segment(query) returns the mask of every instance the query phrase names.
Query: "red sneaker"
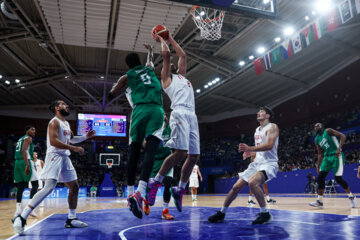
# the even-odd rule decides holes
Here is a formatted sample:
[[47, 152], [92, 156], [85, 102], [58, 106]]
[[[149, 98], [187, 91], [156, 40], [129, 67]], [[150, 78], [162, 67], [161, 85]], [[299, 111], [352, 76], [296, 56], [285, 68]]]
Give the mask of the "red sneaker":
[[137, 217], [141, 219], [143, 214], [142, 203], [143, 199], [139, 191], [134, 192], [136, 193], [130, 195], [128, 198], [128, 206], [130, 207], [130, 211]]
[[162, 219], [165, 220], [172, 220], [175, 218], [173, 216], [169, 214], [169, 210], [167, 207], [166, 209], [162, 211]]

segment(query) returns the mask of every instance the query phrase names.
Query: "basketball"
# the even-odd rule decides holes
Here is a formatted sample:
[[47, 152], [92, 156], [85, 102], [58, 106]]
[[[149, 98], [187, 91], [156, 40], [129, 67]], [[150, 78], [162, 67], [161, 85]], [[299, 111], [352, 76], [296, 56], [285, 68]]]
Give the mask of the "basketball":
[[[165, 26], [161, 25], [157, 25], [152, 29], [152, 33], [155, 34], [157, 32], [164, 40], [168, 40], [169, 36], [169, 31]], [[158, 40], [153, 37], [154, 39], [155, 40], [159, 42]]]

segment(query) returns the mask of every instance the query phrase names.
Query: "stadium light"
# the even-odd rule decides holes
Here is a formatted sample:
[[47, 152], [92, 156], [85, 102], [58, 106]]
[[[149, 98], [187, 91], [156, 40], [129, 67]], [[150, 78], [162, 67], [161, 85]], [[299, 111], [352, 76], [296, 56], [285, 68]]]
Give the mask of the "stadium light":
[[220, 80], [220, 78], [218, 77], [214, 79], [216, 80], [214, 81], [219, 82]]
[[101, 79], [104, 79], [104, 76], [100, 76]]
[[20, 83], [20, 80], [19, 79], [15, 79], [15, 83]]
[[197, 89], [196, 92], [199, 93], [202, 91], [199, 89]]
[[281, 38], [279, 37], [277, 37], [273, 40], [278, 43], [279, 42], [281, 41]]
[[309, 16], [305, 16], [305, 20], [308, 21], [309, 20]]
[[208, 85], [205, 85], [204, 88], [208, 88]]
[[21, 86], [21, 89], [24, 89], [25, 87], [26, 86]]
[[9, 80], [5, 80], [5, 84], [10, 85], [10, 81]]
[[0, 75], [0, 79], [2, 79], [2, 75]]
[[251, 54], [249, 57], [250, 60], [253, 60], [254, 58], [253, 54], [252, 56]]
[[211, 81], [206, 85], [210, 86], [214, 85], [213, 84]]
[[265, 4], [267, 4], [271, 1], [269, 0], [263, 0], [264, 5]]
[[331, 0], [318, 0], [315, 4], [315, 8], [317, 12], [324, 13], [325, 13], [332, 9], [333, 8], [333, 4]]
[[257, 51], [259, 54], [263, 54], [265, 52], [265, 48], [263, 47], [259, 47], [257, 50]]
[[295, 31], [293, 27], [286, 27], [284, 30], [284, 34], [285, 36], [289, 36], [292, 35]]
[[312, 11], [312, 15], [314, 15], [315, 17], [316, 13], [315, 11], [314, 11]]
[[214, 79], [212, 82], [212, 84], [214, 84], [218, 82]]
[[239, 64], [240, 66], [244, 66], [245, 64], [245, 62], [244, 61], [240, 61]]

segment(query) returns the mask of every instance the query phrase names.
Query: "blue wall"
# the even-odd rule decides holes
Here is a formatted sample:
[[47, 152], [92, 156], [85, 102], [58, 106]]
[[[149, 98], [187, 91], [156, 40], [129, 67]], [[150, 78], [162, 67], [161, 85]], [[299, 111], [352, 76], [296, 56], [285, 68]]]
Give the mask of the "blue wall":
[[[311, 169], [301, 170], [289, 172], [279, 172], [276, 178], [268, 182], [269, 193], [303, 193], [308, 180], [306, 176], [310, 171], [313, 175], [317, 176], [316, 169], [315, 168]], [[357, 174], [358, 164], [347, 164], [344, 168], [344, 172], [343, 177], [347, 182], [352, 192], [360, 193], [360, 179], [357, 178]], [[239, 178], [229, 178], [227, 179], [219, 179], [215, 181], [215, 193], [226, 193], [230, 190], [232, 186]], [[332, 171], [327, 175], [326, 182], [331, 179], [334, 179], [334, 175]], [[336, 189], [338, 193], [346, 193], [341, 187], [337, 187]], [[244, 189], [243, 188], [242, 193], [246, 193], [249, 191], [248, 187]]]
[[[65, 188], [56, 188], [46, 197], [49, 198], [66, 198], [68, 197], [68, 193], [69, 191], [67, 187], [63, 187]], [[86, 197], [87, 195], [87, 188], [85, 187], [80, 187], [78, 196], [79, 198]], [[30, 189], [28, 188], [26, 188], [23, 193], [23, 199], [29, 199], [30, 197]]]

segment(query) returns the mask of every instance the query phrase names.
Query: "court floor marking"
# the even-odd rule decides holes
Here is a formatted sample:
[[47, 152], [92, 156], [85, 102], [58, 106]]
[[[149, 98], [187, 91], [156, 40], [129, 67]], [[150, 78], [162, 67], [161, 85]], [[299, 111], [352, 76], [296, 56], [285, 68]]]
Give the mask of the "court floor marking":
[[[34, 227], [42, 222], [53, 215], [55, 214], [53, 213], [37, 222], [29, 227], [26, 227], [24, 233]], [[18, 236], [21, 236], [18, 234], [16, 234], [11, 237], [6, 240], [10, 240]]]
[[[157, 225], [168, 224], [188, 222], [208, 222], [208, 220], [183, 220], [185, 221], [180, 221], [162, 222], [156, 223], [146, 224], [135, 226], [125, 229], [118, 233], [121, 239], [122, 240], [127, 240], [126, 236], [125, 238], [125, 233], [126, 231], [138, 228], [144, 227]], [[321, 224], [306, 222], [297, 221], [283, 220], [273, 220], [273, 222], [289, 222], [306, 224], [311, 225], [321, 225]], [[226, 221], [249, 221], [249, 219], [226, 219]]]

